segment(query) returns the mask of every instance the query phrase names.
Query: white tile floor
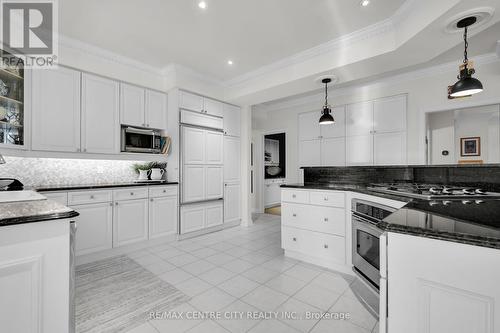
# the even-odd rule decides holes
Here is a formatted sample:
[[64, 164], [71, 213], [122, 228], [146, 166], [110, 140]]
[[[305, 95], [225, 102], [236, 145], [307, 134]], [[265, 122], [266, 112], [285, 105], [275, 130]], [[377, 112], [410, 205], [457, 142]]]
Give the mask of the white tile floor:
[[280, 244], [280, 216], [260, 215], [254, 226], [247, 228], [237, 227], [195, 238], [153, 247], [133, 252], [129, 256], [158, 276], [191, 297], [190, 301], [172, 310], [181, 312], [185, 314], [206, 311], [221, 311], [221, 313], [257, 313], [264, 311], [272, 311], [294, 313], [301, 315], [307, 312], [349, 313], [350, 319], [344, 320], [314, 318], [297, 320], [293, 318], [261, 319], [244, 318], [232, 319], [184, 319], [180, 320], [164, 319], [152, 320], [129, 331], [129, 333], [220, 332], [266, 332], [308, 332], [365, 333], [378, 332], [377, 319], [370, 314], [353, 295], [350, 289], [353, 279], [322, 268], [284, 257]]

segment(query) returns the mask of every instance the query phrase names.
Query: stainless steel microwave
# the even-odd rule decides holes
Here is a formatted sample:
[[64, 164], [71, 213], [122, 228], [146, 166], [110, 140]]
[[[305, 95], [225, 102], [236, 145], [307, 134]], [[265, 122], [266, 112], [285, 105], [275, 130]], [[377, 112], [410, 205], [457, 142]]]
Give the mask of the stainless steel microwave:
[[157, 154], [161, 153], [161, 133], [159, 130], [138, 128], [134, 127], [127, 126], [121, 128], [121, 151], [125, 152], [144, 153]]

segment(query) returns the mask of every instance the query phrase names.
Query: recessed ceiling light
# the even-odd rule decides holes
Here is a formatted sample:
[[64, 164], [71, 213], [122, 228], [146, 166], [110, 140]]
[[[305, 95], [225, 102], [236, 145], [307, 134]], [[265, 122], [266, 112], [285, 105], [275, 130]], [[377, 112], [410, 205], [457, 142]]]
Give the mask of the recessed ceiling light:
[[233, 61], [232, 60], [228, 60], [227, 63], [227, 64], [231, 66], [232, 64], [233, 66]]
[[370, 4], [370, 0], [362, 0], [360, 4], [362, 7], [365, 7], [369, 5]]
[[207, 7], [207, 3], [205, 1], [201, 1], [198, 3], [198, 7], [202, 9], [206, 9]]

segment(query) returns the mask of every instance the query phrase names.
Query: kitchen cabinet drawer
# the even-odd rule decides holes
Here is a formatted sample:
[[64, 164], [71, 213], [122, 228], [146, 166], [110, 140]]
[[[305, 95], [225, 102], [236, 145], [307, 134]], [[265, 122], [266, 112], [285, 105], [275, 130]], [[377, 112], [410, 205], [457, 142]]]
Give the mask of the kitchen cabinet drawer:
[[343, 264], [345, 263], [345, 238], [337, 236], [313, 232], [306, 231], [305, 235], [308, 240], [311, 239], [307, 243], [306, 251], [309, 255], [319, 257], [328, 261]]
[[328, 191], [323, 192], [310, 192], [309, 197], [310, 195], [310, 203], [314, 205], [320, 205], [327, 206], [345, 208], [345, 195], [344, 193]]
[[150, 187], [149, 190], [149, 197], [151, 198], [167, 196], [176, 196], [177, 194], [177, 186], [175, 185], [170, 185], [168, 186], [158, 186]]
[[96, 191], [77, 191], [68, 193], [68, 205], [70, 206], [74, 205], [94, 203], [107, 202], [112, 202], [112, 191], [106, 190], [98, 190]]
[[68, 205], [68, 193], [66, 192], [51, 192], [47, 193], [47, 192], [40, 193], [48, 199], [59, 203], [66, 206]]
[[285, 225], [298, 228], [314, 231], [343, 236], [345, 236], [345, 209], [333, 207], [321, 207], [299, 204], [286, 203], [282, 205], [282, 223]]
[[302, 244], [303, 238], [302, 240], [301, 230], [293, 228], [283, 227], [282, 228], [282, 248], [286, 250], [294, 251], [299, 252], [303, 252], [302, 249]]
[[285, 202], [305, 203], [309, 203], [309, 192], [307, 191], [294, 190], [286, 189], [287, 190], [282, 190], [281, 196], [282, 194], [282, 196], [281, 200]]
[[120, 200], [125, 200], [140, 199], [147, 198], [148, 196], [148, 188], [146, 187], [139, 187], [135, 188], [127, 188], [113, 191], [113, 198], [115, 201]]

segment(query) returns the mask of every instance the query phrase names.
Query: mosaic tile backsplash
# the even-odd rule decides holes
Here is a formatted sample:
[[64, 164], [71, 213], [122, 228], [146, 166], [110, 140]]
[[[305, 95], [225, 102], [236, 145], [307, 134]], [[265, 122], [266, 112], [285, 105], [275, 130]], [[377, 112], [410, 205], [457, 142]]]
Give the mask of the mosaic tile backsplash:
[[3, 156], [7, 164], [0, 164], [0, 178], [15, 178], [19, 180], [26, 186], [65, 185], [79, 185], [124, 182], [135, 180], [137, 176], [131, 166], [136, 163], [142, 163], [138, 161], [100, 160], [72, 159], [40, 158], [33, 158], [13, 157]]

